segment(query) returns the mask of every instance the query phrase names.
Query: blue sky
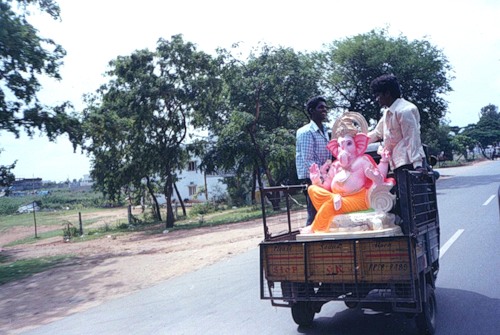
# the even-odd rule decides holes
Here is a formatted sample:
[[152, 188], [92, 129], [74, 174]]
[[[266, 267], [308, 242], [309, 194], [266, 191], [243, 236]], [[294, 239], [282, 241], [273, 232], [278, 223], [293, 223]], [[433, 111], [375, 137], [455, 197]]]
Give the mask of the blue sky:
[[[293, 48], [297, 51], [314, 51], [335, 40], [386, 27], [392, 35], [403, 35], [410, 39], [426, 39], [444, 52], [453, 68], [456, 79], [450, 82], [454, 91], [444, 97], [449, 103], [448, 118], [452, 125], [462, 126], [477, 122], [480, 109], [490, 103], [500, 107], [500, 30], [497, 26], [500, 15], [500, 2], [495, 0], [452, 0], [390, 1], [353, 0], [349, 1], [317, 0], [302, 1], [256, 0], [250, 2], [222, 0], [194, 0], [172, 1], [148, 0], [137, 1], [125, 0], [59, 0], [62, 21], [53, 21], [46, 15], [35, 15], [30, 20], [43, 36], [50, 37], [66, 49], [67, 55], [61, 69], [62, 81], [42, 80], [44, 88], [39, 97], [47, 105], [69, 100], [79, 109], [83, 108], [82, 95], [96, 90], [105, 80], [103, 76], [109, 61], [120, 55], [127, 55], [138, 49], [154, 49], [159, 37], [168, 39], [175, 34], [182, 34], [185, 41], [194, 42], [200, 50], [211, 53], [218, 47], [229, 47], [237, 41], [250, 48], [261, 42]], [[0, 130], [0, 164], [9, 164], [17, 159], [16, 178], [40, 177], [46, 180], [62, 181], [82, 178], [90, 169], [89, 159], [78, 152], [74, 154], [67, 138], [61, 137], [54, 143], [48, 142], [43, 136], [30, 139], [24, 134], [18, 139]]]

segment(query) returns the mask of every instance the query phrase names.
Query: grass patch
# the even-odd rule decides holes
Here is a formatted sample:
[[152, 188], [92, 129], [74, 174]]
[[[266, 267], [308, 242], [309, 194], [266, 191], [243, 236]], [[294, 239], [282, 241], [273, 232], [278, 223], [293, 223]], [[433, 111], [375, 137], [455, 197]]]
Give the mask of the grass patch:
[[10, 257], [7, 255], [3, 253], [0, 253], [0, 264], [2, 264], [8, 262]]
[[37, 238], [33, 237], [35, 236], [30, 237], [26, 237], [26, 238], [10, 242], [10, 243], [4, 245], [7, 246], [12, 246], [24, 244], [31, 244], [36, 242], [42, 239], [53, 238], [51, 237], [61, 236], [62, 239], [62, 230], [52, 230], [54, 231], [49, 231], [41, 233], [37, 233]]
[[44, 257], [40, 258], [19, 260], [14, 262], [8, 263], [4, 263], [0, 264], [0, 285], [13, 281], [19, 280], [40, 272], [44, 271], [59, 265], [71, 257], [67, 255], [65, 256]]
[[252, 207], [243, 207], [241, 208], [233, 209], [202, 215], [201, 214], [189, 216], [188, 218], [181, 219], [176, 221], [172, 230], [181, 229], [187, 229], [228, 224], [260, 218], [262, 216], [262, 212], [260, 208]]
[[[253, 220], [262, 218], [262, 211], [260, 206], [251, 206], [247, 207], [243, 207], [235, 209], [225, 210], [221, 212], [212, 213], [210, 214], [193, 216], [175, 221], [174, 227], [168, 230], [173, 231], [183, 229], [189, 229], [214, 226], [241, 222]], [[270, 208], [266, 208], [266, 216], [271, 216], [280, 214], [286, 212], [285, 210], [279, 211], [274, 211]]]
[[79, 242], [84, 241], [93, 240], [109, 236], [116, 236], [122, 234], [126, 232], [134, 231], [137, 229], [124, 228], [120, 225], [115, 227], [103, 227], [101, 228], [88, 230], [87, 233], [82, 236], [77, 236], [71, 239], [71, 242]]
[[[125, 234], [131, 232], [144, 231], [149, 234], [157, 234], [162, 232], [165, 228], [165, 221], [161, 222], [155, 221], [148, 213], [134, 214], [138, 221], [133, 224], [129, 224], [126, 218], [119, 219], [115, 218], [96, 226], [96, 221], [103, 221], [103, 219], [95, 216], [100, 210], [93, 209], [82, 209], [83, 232], [83, 236], [79, 236], [79, 229], [77, 220], [78, 212], [74, 210], [54, 212], [41, 212], [37, 214], [37, 226], [44, 226], [48, 223], [52, 226], [60, 226], [61, 228], [37, 234], [37, 238], [32, 236], [14, 241], [7, 244], [4, 246], [11, 246], [34, 243], [40, 240], [60, 236], [63, 240], [63, 230], [69, 223], [71, 227], [71, 238], [68, 242], [75, 243], [102, 238], [110, 235], [113, 237], [120, 234]], [[173, 228], [169, 228], [170, 231], [185, 229], [191, 229], [203, 227], [209, 227], [246, 221], [258, 219], [262, 218], [262, 211], [259, 205], [225, 209], [203, 214], [187, 212], [187, 217], [181, 216], [175, 221]], [[11, 227], [19, 225], [22, 226], [27, 223], [16, 222], [22, 217], [32, 220], [32, 213], [28, 214], [15, 215], [3, 217], [0, 226], [0, 232], [7, 230]], [[284, 211], [274, 212], [271, 207], [266, 207], [266, 215], [269, 216], [281, 213]], [[92, 216], [85, 216], [87, 212], [91, 212]], [[161, 218], [165, 219], [164, 211]], [[127, 208], [124, 208], [124, 214]]]
[[[4, 197], [0, 199], [0, 215], [16, 214], [18, 207], [31, 203], [34, 201], [43, 209], [50, 210], [61, 210], [70, 209], [75, 210], [87, 208], [98, 208], [107, 207], [109, 204], [100, 192], [63, 189], [51, 189], [50, 194], [42, 195], [37, 195], [27, 194], [23, 196]], [[119, 206], [124, 204], [115, 204]]]
[[[241, 222], [262, 218], [262, 211], [260, 207], [248, 206], [249, 207], [233, 208], [202, 215], [198, 214], [194, 215], [189, 213], [187, 217], [181, 216], [175, 221], [174, 225], [175, 226], [167, 229], [170, 231], [182, 230], [216, 226]], [[156, 221], [152, 222], [143, 222], [138, 225], [129, 226], [128, 231], [132, 230], [137, 231], [146, 231], [147, 234], [157, 234], [163, 232], [165, 229], [165, 221], [160, 222]]]
[[[60, 225], [71, 218], [74, 225], [78, 225], [78, 213], [81, 213], [84, 226], [92, 224], [100, 218], [89, 218], [85, 216], [89, 213], [95, 214], [96, 213], [109, 211], [109, 209], [103, 208], [86, 208], [79, 210], [74, 209], [72, 210], [42, 211], [36, 212], [34, 216], [33, 213], [16, 214], [6, 215], [1, 215], [0, 231], [6, 230], [12, 227], [21, 226], [27, 227], [34, 226], [35, 218], [38, 226], [47, 225]], [[126, 212], [126, 208], [122, 209]]]
[[[127, 224], [119, 223], [115, 225], [104, 224], [106, 225], [98, 228], [84, 229], [84, 235], [79, 237], [79, 229], [75, 228], [76, 235], [72, 235], [70, 242], [77, 242], [97, 239], [109, 235], [116, 235], [117, 233], [121, 233], [131, 231]], [[41, 240], [56, 237], [60, 237], [62, 241], [64, 238], [64, 232], [63, 234], [64, 227], [61, 227], [61, 229], [54, 230], [41, 233], [38, 233], [36, 238], [33, 236], [28, 237], [10, 242], [10, 243], [5, 244], [6, 247], [27, 244], [35, 243]]]

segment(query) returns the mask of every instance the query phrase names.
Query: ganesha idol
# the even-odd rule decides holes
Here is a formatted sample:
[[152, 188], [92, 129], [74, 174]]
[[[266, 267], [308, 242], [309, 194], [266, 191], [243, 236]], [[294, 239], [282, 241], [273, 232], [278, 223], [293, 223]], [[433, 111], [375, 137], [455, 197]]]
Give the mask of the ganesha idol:
[[[389, 192], [395, 184], [394, 179], [387, 177], [389, 154], [385, 149], [379, 148], [378, 152], [381, 156], [378, 166], [371, 156], [365, 153], [368, 145], [367, 122], [361, 114], [354, 112], [345, 112], [334, 124], [332, 130], [332, 140], [328, 143], [327, 147], [335, 159], [333, 162], [329, 160], [320, 167], [314, 163], [309, 170], [312, 184], [308, 189], [309, 196], [317, 212], [312, 224], [301, 229], [301, 234], [337, 232], [346, 230], [341, 229], [364, 230], [381, 230], [387, 215], [383, 215], [390, 210], [394, 204], [395, 196]], [[366, 212], [358, 213], [357, 217], [351, 213], [349, 219], [343, 214], [370, 210], [368, 220]]]

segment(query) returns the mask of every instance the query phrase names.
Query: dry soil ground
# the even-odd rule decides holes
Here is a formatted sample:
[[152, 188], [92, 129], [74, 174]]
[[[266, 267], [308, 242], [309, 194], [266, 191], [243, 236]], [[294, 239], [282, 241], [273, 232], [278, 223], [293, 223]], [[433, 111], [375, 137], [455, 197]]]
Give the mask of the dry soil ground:
[[[210, 265], [220, 260], [256, 247], [262, 239], [262, 220], [251, 221], [212, 227], [173, 231], [165, 234], [152, 234], [148, 232], [137, 232], [87, 241], [64, 243], [61, 237], [41, 240], [36, 243], [4, 247], [1, 254], [18, 259], [71, 254], [77, 256], [56, 267], [21, 280], [0, 285], [0, 334], [16, 334], [53, 321], [100, 304], [108, 300], [123, 296], [176, 276]], [[32, 235], [32, 229], [16, 228], [0, 234], [0, 247], [11, 241]], [[123, 210], [109, 214], [119, 216], [127, 212]]]

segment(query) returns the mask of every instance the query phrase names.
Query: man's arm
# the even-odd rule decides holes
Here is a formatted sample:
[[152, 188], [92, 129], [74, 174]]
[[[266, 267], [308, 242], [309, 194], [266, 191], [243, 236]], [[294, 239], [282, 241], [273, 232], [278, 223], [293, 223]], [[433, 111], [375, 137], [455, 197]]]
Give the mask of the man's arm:
[[314, 152], [312, 136], [308, 131], [297, 132], [296, 147], [296, 162], [297, 174], [299, 179], [309, 179], [309, 169], [314, 161], [312, 161]]
[[398, 116], [398, 121], [400, 125], [403, 139], [404, 140], [408, 156], [411, 164], [413, 164], [414, 168], [421, 167], [422, 163], [421, 149], [422, 147], [420, 133], [420, 118], [418, 108], [417, 110], [416, 106], [403, 110]]
[[369, 139], [369, 142], [367, 143], [373, 143], [379, 141], [383, 139], [383, 121], [382, 123], [383, 117], [377, 124], [374, 130], [370, 131], [367, 135]]
[[303, 143], [302, 149], [304, 160], [304, 167], [308, 172], [311, 165], [315, 163], [315, 151], [314, 144], [313, 135], [311, 132], [307, 132], [303, 134], [303, 139], [302, 143]]

